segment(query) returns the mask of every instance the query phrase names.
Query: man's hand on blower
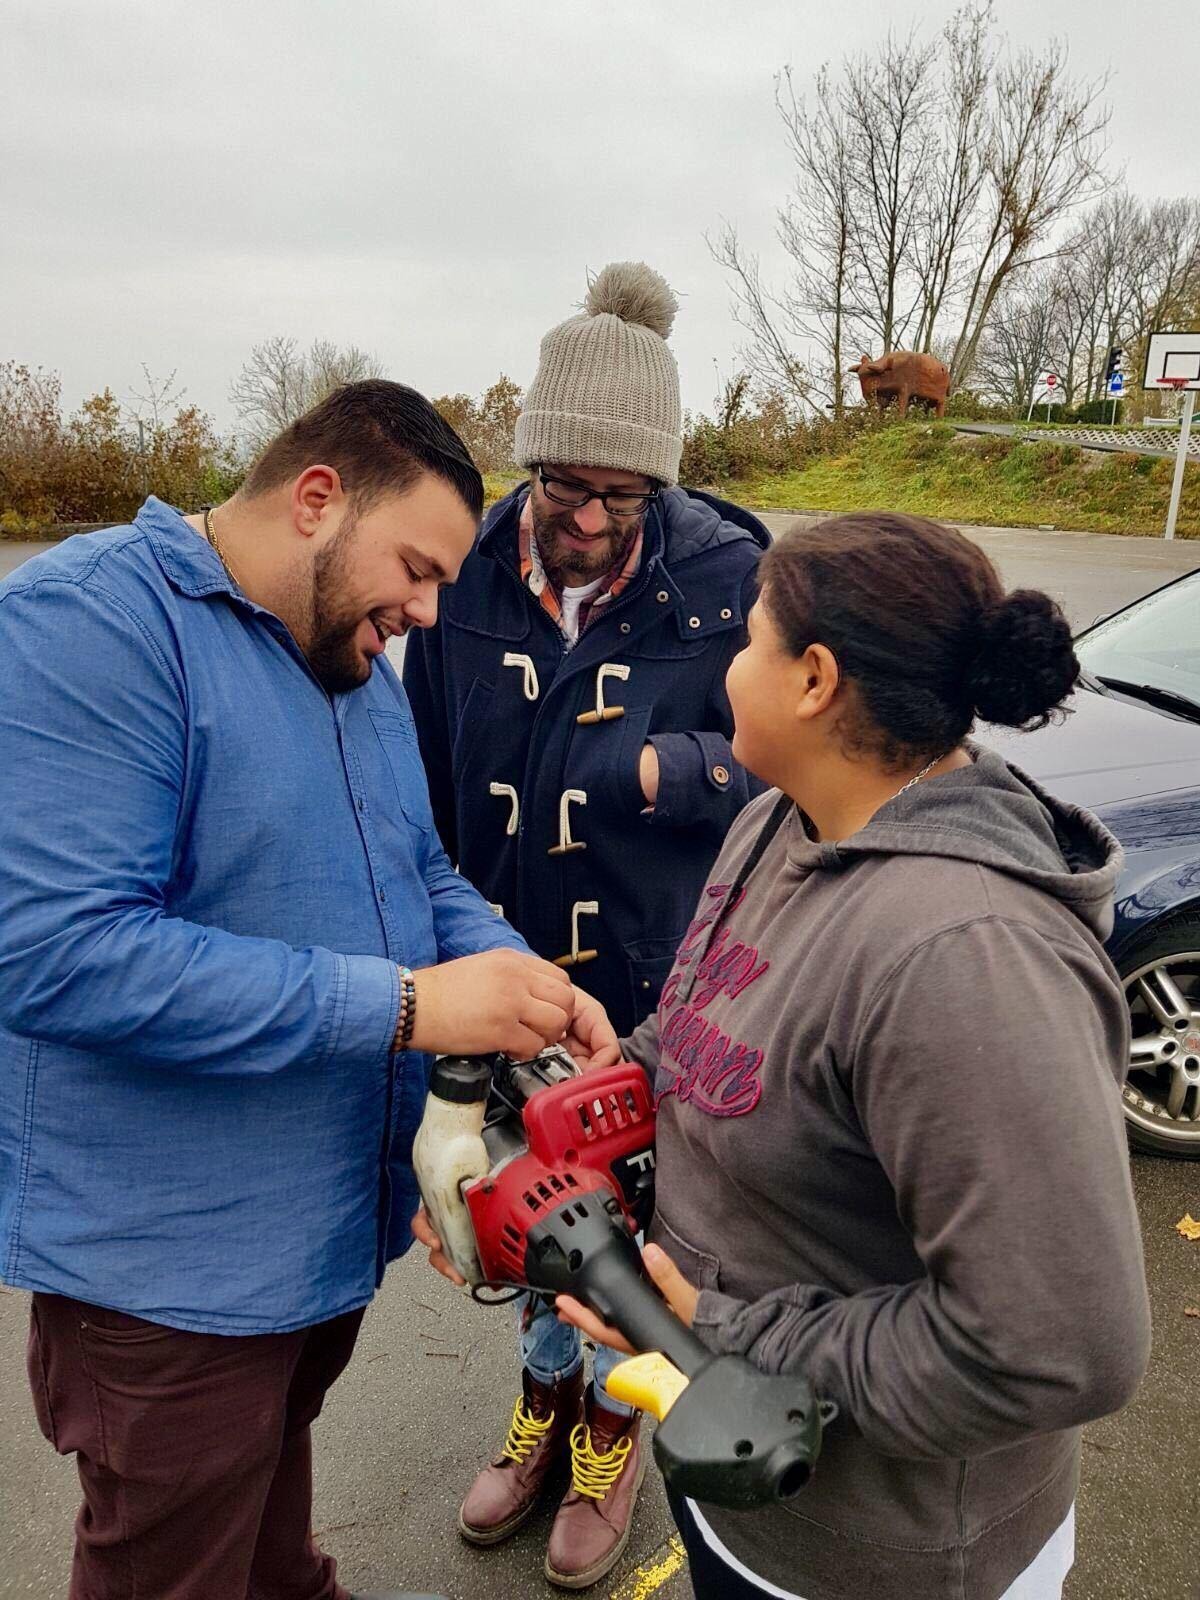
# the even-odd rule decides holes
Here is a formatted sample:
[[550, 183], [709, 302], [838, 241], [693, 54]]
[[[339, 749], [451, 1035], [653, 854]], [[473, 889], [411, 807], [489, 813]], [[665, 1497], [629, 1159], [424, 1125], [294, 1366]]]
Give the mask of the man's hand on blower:
[[422, 969], [415, 973], [416, 1009], [411, 1048], [435, 1054], [468, 1055], [502, 1052], [517, 1060], [530, 1059], [546, 1046], [562, 1041], [575, 1014], [576, 994], [564, 971], [533, 955], [509, 949], [496, 949]]
[[443, 1250], [441, 1241], [431, 1224], [423, 1204], [412, 1219], [411, 1228], [414, 1238], [423, 1246], [429, 1250], [429, 1264], [442, 1275], [458, 1286], [464, 1285], [465, 1280], [452, 1265]]
[[616, 1033], [603, 1008], [592, 996], [576, 987], [574, 1016], [565, 1041], [572, 1057], [581, 1070], [586, 1071], [615, 1066], [622, 1058]]
[[[700, 1293], [686, 1279], [668, 1255], [652, 1243], [643, 1249], [642, 1258], [648, 1274], [673, 1311], [687, 1327], [691, 1327]], [[555, 1301], [559, 1321], [573, 1325], [594, 1341], [628, 1354], [636, 1353], [624, 1336], [615, 1328], [606, 1324], [593, 1312], [571, 1295], [557, 1295]]]

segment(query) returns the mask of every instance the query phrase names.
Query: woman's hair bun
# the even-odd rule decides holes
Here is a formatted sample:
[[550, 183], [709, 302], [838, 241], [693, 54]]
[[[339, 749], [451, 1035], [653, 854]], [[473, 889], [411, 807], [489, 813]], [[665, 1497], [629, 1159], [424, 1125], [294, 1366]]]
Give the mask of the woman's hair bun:
[[1060, 607], [1047, 595], [1035, 590], [1017, 590], [985, 608], [975, 632], [973, 657], [966, 686], [977, 716], [988, 722], [1023, 729], [1042, 727], [1073, 690], [1079, 674], [1070, 627]]

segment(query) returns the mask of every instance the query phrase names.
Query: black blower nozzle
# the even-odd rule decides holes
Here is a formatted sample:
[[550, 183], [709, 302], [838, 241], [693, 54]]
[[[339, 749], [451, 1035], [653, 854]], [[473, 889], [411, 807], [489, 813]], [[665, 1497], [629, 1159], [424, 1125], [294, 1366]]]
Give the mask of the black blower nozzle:
[[739, 1356], [715, 1357], [669, 1308], [645, 1274], [637, 1247], [624, 1224], [618, 1201], [593, 1191], [563, 1202], [528, 1229], [525, 1268], [530, 1287], [547, 1294], [570, 1293], [623, 1333], [635, 1350], [661, 1353], [688, 1381], [687, 1404], [673, 1405], [674, 1393], [658, 1406], [651, 1391], [639, 1401], [661, 1417], [654, 1441], [654, 1456], [669, 1485], [679, 1494], [732, 1508], [750, 1508], [797, 1494], [807, 1482], [820, 1449], [822, 1426], [833, 1413], [820, 1407], [808, 1383], [799, 1377], [765, 1375]]

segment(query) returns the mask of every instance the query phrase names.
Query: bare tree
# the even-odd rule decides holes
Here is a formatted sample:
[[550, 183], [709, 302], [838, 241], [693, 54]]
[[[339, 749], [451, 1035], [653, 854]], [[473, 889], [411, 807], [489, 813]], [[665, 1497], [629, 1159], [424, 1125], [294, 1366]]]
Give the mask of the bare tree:
[[1094, 275], [1095, 263], [1084, 249], [1077, 252], [1069, 243], [1056, 265], [1053, 280], [1055, 325], [1054, 344], [1065, 404], [1074, 405], [1081, 394], [1085, 399], [1091, 391], [1100, 323], [1102, 318], [1102, 301]]
[[1144, 332], [1187, 315], [1200, 295], [1200, 198], [1190, 197], [1167, 201], [1162, 200], [1151, 203], [1143, 225], [1143, 247], [1150, 269], [1143, 279], [1138, 306], [1140, 326]]
[[968, 0], [931, 44], [890, 36], [874, 53], [846, 59], [837, 73], [821, 68], [808, 95], [800, 92], [787, 68], [776, 81], [776, 100], [795, 168], [791, 194], [777, 216], [777, 234], [790, 262], [787, 282], [778, 290], [763, 281], [758, 256], [744, 246], [734, 224], [726, 223], [708, 246], [734, 288], [734, 317], [750, 336], [741, 356], [751, 373], [804, 406], [828, 399], [839, 410], [849, 352], [907, 344], [924, 351], [949, 346], [953, 383], [972, 369], [984, 327], [998, 297], [1019, 274], [1056, 253], [1054, 242], [1069, 211], [1098, 193], [1107, 112], [1099, 101], [1105, 82], [1085, 83], [1070, 77], [1064, 48], [1054, 43], [1041, 54], [1001, 55], [993, 41], [992, 0]]
[[1103, 197], [1082, 216], [1061, 247], [1054, 283], [1059, 326], [1056, 341], [1067, 400], [1102, 400], [1108, 351], [1116, 345], [1127, 351], [1126, 372], [1136, 371], [1146, 335], [1152, 328], [1188, 314], [1189, 294], [1200, 294], [1200, 201], [1189, 199], [1144, 204], [1122, 189]]
[[1139, 318], [1138, 304], [1149, 267], [1146, 257], [1144, 236], [1146, 216], [1144, 206], [1125, 190], [1117, 190], [1104, 197], [1089, 211], [1069, 246], [1080, 254], [1091, 303], [1084, 311], [1087, 363], [1086, 398], [1090, 401], [1102, 400], [1108, 351], [1136, 338]]
[[1132, 342], [1127, 370], [1136, 371], [1143, 365], [1146, 337], [1154, 329], [1168, 327], [1195, 327], [1200, 321], [1200, 197], [1152, 202], [1145, 215], [1141, 236], [1145, 269], [1139, 287], [1137, 310], [1138, 330]]
[[799, 290], [776, 297], [763, 286], [758, 255], [745, 251], [734, 226], [724, 222], [715, 237], [706, 234], [706, 241], [715, 261], [728, 271], [734, 292], [733, 317], [749, 336], [749, 342], [741, 350], [742, 359], [753, 378], [765, 387], [781, 389], [799, 406], [816, 406], [825, 398], [837, 403], [832, 386], [826, 396], [808, 361], [798, 354], [795, 341], [810, 338], [812, 330], [805, 316], [806, 304]]
[[155, 432], [166, 425], [168, 412], [178, 412], [180, 402], [186, 394], [186, 387], [176, 385], [177, 369], [173, 369], [164, 379], [156, 379], [144, 361], [140, 366], [143, 375], [144, 391], [130, 390], [131, 404], [128, 409], [134, 420], [147, 425]]
[[253, 445], [263, 445], [341, 385], [383, 375], [383, 368], [375, 357], [355, 346], [340, 348], [327, 340], [316, 340], [308, 350], [301, 352], [293, 338], [273, 337], [256, 346], [230, 389], [230, 397]]
[[923, 177], [937, 146], [932, 120], [938, 104], [935, 84], [936, 46], [918, 44], [913, 34], [899, 43], [890, 34], [877, 57], [862, 55], [847, 62], [840, 98], [848, 129], [856, 224], [850, 234], [851, 253], [862, 287], [864, 322], [887, 354], [905, 337], [919, 300], [911, 281], [914, 240], [924, 206]]
[[[743, 248], [735, 228], [727, 223], [708, 243], [715, 260], [728, 272], [735, 294], [734, 317], [751, 337], [741, 355], [755, 380], [805, 407], [828, 403], [838, 415], [844, 406], [845, 354], [850, 345], [881, 342], [889, 350], [909, 325], [917, 298], [907, 266], [922, 207], [921, 178], [932, 137], [934, 51], [911, 38], [898, 42], [890, 36], [879, 58], [860, 56], [846, 63], [842, 80], [835, 84], [826, 66], [818, 71], [810, 104], [798, 94], [790, 67], [776, 78], [776, 105], [794, 161], [793, 191], [777, 215], [777, 235], [792, 263], [790, 281], [777, 295], [763, 286], [758, 257]], [[798, 342], [817, 346], [816, 363], [797, 355]]]
[[963, 269], [961, 257], [975, 217], [986, 176], [988, 91], [995, 55], [989, 37], [992, 15], [991, 4], [960, 9], [945, 27], [942, 34], [946, 81], [939, 118], [945, 132], [941, 148], [926, 162], [921, 175], [921, 215], [914, 236], [915, 265], [920, 284], [920, 316], [913, 344], [918, 351], [932, 352], [942, 312], [959, 287]]
[[1042, 374], [1059, 369], [1056, 341], [1060, 326], [1058, 290], [1051, 274], [1045, 270], [1019, 287], [1011, 285], [997, 297], [984, 335], [979, 344], [971, 380], [988, 393], [996, 395], [1022, 414], [1028, 410]]
[[1071, 210], [1095, 195], [1102, 183], [1103, 135], [1110, 111], [1098, 102], [1108, 80], [1086, 82], [1069, 77], [1065, 46], [1052, 42], [1040, 59], [1028, 50], [998, 63], [993, 74], [982, 235], [951, 366], [951, 386], [972, 366], [986, 322], [998, 295], [1012, 277], [1039, 259], [1054, 253], [1049, 241], [1056, 227]]
[[822, 68], [816, 79], [815, 108], [811, 114], [797, 98], [790, 68], [776, 80], [776, 103], [795, 162], [794, 193], [779, 214], [777, 235], [796, 267], [794, 282], [783, 303], [790, 328], [803, 330], [820, 348], [822, 372], [827, 373], [833, 411], [840, 416], [844, 406], [843, 346], [855, 307], [852, 282], [852, 236], [855, 228], [854, 191], [850, 137], [846, 116], [831, 88], [827, 68]]

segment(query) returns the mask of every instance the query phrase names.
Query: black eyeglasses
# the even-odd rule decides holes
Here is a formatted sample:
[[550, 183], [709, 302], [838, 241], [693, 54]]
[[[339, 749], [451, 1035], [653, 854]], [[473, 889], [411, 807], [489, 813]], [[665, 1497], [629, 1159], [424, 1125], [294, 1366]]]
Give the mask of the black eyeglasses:
[[538, 467], [538, 476], [547, 498], [556, 504], [579, 510], [594, 499], [600, 500], [608, 514], [619, 517], [636, 515], [646, 510], [649, 505], [659, 497], [660, 489], [656, 487], [650, 491], [639, 493], [625, 490], [591, 491], [584, 485], [548, 476], [542, 467]]

